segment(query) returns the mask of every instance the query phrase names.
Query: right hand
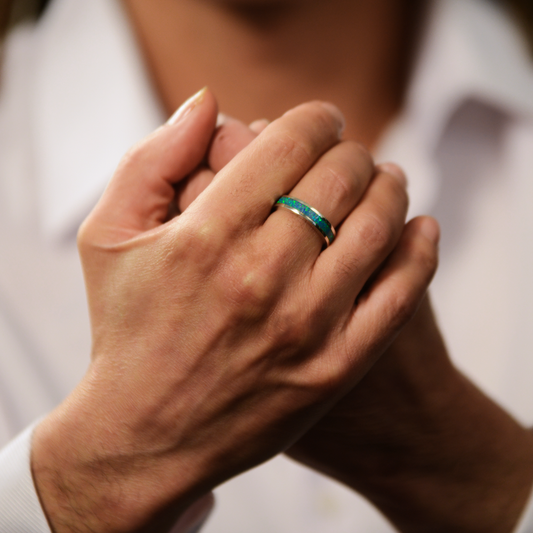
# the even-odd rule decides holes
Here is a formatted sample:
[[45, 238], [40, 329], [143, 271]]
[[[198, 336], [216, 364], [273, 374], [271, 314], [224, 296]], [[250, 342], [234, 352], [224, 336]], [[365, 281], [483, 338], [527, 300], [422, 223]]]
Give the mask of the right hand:
[[[340, 142], [342, 118], [334, 106], [315, 103], [300, 105], [276, 121], [217, 174], [212, 184], [179, 216], [166, 222], [168, 207], [173, 200], [174, 186], [203, 161], [214, 127], [217, 107], [210, 92], [180, 122], [159, 129], [125, 157], [96, 208], [79, 231], [79, 246], [86, 278], [93, 337], [93, 360], [86, 377], [66, 401], [36, 428], [31, 461], [40, 496], [54, 531], [139, 531], [171, 507], [177, 515], [216, 485], [288, 448], [360, 379], [415, 310], [426, 289], [429, 275], [414, 279], [403, 275], [417, 260], [408, 255], [376, 288], [370, 287], [364, 305], [353, 308], [358, 293], [399, 242], [408, 205], [404, 182], [393, 175], [376, 170], [368, 153], [356, 143]], [[282, 209], [271, 213], [275, 200], [284, 193], [298, 197], [322, 212], [339, 231], [334, 244], [322, 252], [322, 239], [298, 217]]]

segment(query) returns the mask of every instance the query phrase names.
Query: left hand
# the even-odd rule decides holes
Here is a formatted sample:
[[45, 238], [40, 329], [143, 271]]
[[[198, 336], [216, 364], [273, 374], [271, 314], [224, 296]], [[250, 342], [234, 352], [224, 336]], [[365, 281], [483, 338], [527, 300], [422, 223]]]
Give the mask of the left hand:
[[514, 529], [529, 495], [533, 479], [533, 435], [481, 392], [452, 365], [426, 297], [415, 316], [364, 379], [288, 451], [293, 458], [346, 484], [364, 495], [379, 508], [400, 531], [436, 533], [460, 532], [477, 533], [507, 533]]

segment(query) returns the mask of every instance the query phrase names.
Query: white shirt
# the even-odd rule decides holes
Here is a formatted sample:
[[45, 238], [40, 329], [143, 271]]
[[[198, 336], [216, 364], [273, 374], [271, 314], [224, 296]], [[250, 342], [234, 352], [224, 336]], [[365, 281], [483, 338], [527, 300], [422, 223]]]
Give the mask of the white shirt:
[[[0, 96], [0, 410], [0, 445], [54, 407], [77, 383], [87, 367], [90, 341], [83, 283], [74, 240], [77, 225], [88, 213], [127, 147], [161, 124], [165, 117], [152, 90], [126, 19], [116, 0], [56, 0], [39, 24], [17, 29], [7, 43]], [[533, 70], [525, 48], [510, 20], [485, 0], [435, 0], [404, 111], [383, 138], [377, 159], [398, 161], [406, 170], [410, 179], [411, 215], [426, 213], [437, 215], [442, 226], [441, 265], [432, 290], [437, 314], [454, 361], [485, 390], [523, 422], [533, 426], [533, 356], [533, 283], [528, 276], [533, 270], [533, 208]], [[220, 487], [217, 506], [204, 533], [387, 532], [392, 530], [381, 515], [354, 493], [281, 457]], [[48, 531], [28, 471], [30, 431], [20, 441], [0, 453], [0, 531], [17, 531], [5, 516], [20, 517], [22, 532]], [[533, 532], [533, 505], [519, 532]]]

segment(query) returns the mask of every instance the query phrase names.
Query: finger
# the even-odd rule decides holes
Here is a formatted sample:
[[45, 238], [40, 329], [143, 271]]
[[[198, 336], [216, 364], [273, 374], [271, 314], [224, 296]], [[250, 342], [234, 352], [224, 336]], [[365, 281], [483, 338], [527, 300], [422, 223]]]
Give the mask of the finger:
[[233, 158], [253, 141], [258, 136], [249, 127], [240, 121], [226, 115], [223, 124], [216, 130], [211, 143], [208, 155], [208, 164], [215, 174], [221, 171]]
[[250, 130], [257, 134], [261, 133], [270, 123], [270, 121], [266, 119], [260, 119], [253, 122], [249, 125]]
[[349, 308], [370, 276], [385, 260], [395, 247], [403, 231], [408, 204], [406, 189], [406, 181], [397, 176], [379, 169], [359, 204], [346, 219], [339, 229], [337, 237], [333, 244], [320, 254], [314, 266], [311, 283], [315, 284], [316, 295], [324, 299], [337, 298]]
[[183, 213], [200, 195], [212, 182], [216, 174], [209, 168], [202, 166], [195, 171], [190, 175], [186, 179], [176, 192], [176, 202], [178, 210], [178, 213]]
[[165, 222], [170, 204], [174, 198], [174, 184], [181, 180], [196, 168], [204, 157], [215, 127], [217, 112], [217, 106], [214, 96], [205, 88], [184, 104], [167, 125], [160, 128], [130, 151], [122, 160], [114, 176], [100, 201], [79, 232], [83, 238], [94, 238], [103, 244], [116, 244], [160, 225]]
[[[438, 260], [438, 245], [440, 234], [438, 223], [430, 217], [419, 217], [407, 223], [397, 247], [386, 262], [380, 273], [364, 295], [359, 300], [351, 316], [346, 330], [347, 344], [356, 343], [360, 346], [366, 342], [362, 349], [368, 353], [380, 353], [387, 347], [386, 343], [391, 341], [400, 330], [414, 315], [427, 290], [437, 268]], [[375, 332], [372, 336], [368, 335], [368, 331]]]
[[217, 225], [241, 233], [262, 224], [269, 214], [276, 199], [288, 191], [296, 184], [322, 154], [339, 142], [345, 120], [338, 110], [330, 104], [313, 102], [299, 106], [272, 123], [219, 173], [212, 187], [202, 195], [202, 215], [216, 221]]
[[[351, 141], [345, 141], [335, 146], [320, 158], [314, 166], [288, 195], [301, 200], [316, 210], [330, 222], [335, 229], [355, 207], [363, 195], [374, 173], [374, 163], [368, 151], [359, 144]], [[325, 243], [324, 236], [303, 218], [283, 208], [280, 208], [268, 218], [265, 224], [265, 229], [275, 236], [281, 247], [287, 247], [286, 253], [292, 253], [298, 255], [301, 261], [308, 261], [309, 254], [317, 257]]]
[[219, 114], [217, 122], [218, 126], [212, 139], [207, 158], [208, 168], [202, 166], [191, 174], [180, 186], [176, 193], [177, 204], [179, 212], [183, 212], [207, 187], [212, 181], [217, 173], [226, 165], [257, 136], [250, 128], [240, 121], [226, 115]]

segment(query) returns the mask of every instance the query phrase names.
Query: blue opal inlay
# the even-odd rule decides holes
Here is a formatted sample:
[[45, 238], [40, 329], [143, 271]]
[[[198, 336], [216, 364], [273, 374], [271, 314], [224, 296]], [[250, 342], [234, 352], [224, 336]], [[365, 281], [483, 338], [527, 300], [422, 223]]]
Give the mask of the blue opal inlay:
[[326, 238], [331, 245], [335, 238], [335, 234], [331, 225], [327, 219], [320, 215], [303, 202], [287, 196], [282, 196], [276, 203], [276, 205], [283, 205], [296, 210], [311, 222]]

